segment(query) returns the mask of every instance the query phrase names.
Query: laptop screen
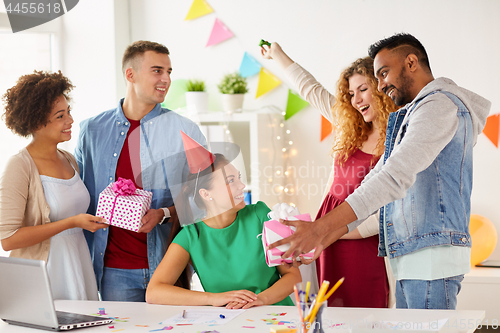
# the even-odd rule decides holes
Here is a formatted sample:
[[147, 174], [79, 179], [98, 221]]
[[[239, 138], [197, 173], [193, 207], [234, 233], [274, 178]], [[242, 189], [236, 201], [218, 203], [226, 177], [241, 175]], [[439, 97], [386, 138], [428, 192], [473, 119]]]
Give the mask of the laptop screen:
[[12, 321], [22, 322], [37, 325], [57, 328], [58, 324], [45, 265], [44, 261], [31, 260], [8, 257], [0, 257], [0, 318]]

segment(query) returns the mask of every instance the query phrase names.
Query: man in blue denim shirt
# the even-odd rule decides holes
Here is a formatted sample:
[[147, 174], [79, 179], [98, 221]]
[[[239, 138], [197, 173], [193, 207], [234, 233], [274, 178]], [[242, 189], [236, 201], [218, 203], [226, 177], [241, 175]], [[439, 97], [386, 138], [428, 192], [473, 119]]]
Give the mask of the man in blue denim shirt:
[[380, 208], [380, 234], [379, 255], [387, 256], [396, 279], [396, 307], [401, 308], [455, 309], [457, 297], [464, 274], [470, 270], [470, 237], [469, 232], [470, 198], [472, 187], [472, 149], [485, 124], [491, 103], [478, 95], [458, 86], [448, 78], [433, 78], [425, 48], [416, 38], [408, 34], [398, 34], [371, 45], [369, 52], [374, 61], [374, 70], [379, 83], [378, 89], [386, 94], [399, 106], [404, 106], [389, 116], [384, 155], [358, 188], [343, 203], [313, 224], [301, 222], [284, 222], [297, 227], [297, 233], [283, 241], [276, 242], [272, 247], [291, 242], [291, 247], [283, 257], [296, 253], [305, 253], [317, 246], [315, 258], [326, 247], [348, 231], [352, 230], [371, 214]]
[[161, 44], [145, 41], [138, 41], [129, 46], [125, 52], [122, 63], [122, 69], [127, 84], [126, 97], [121, 100], [116, 108], [102, 113], [81, 123], [81, 130], [75, 153], [81, 172], [81, 176], [90, 193], [91, 201], [88, 212], [95, 215], [99, 193], [107, 186], [120, 177], [131, 179], [137, 187], [153, 192], [151, 208], [142, 219], [143, 225], [137, 233], [112, 226], [86, 235], [92, 257], [97, 283], [102, 299], [106, 301], [145, 301], [145, 293], [149, 280], [166, 252], [171, 226], [168, 222], [170, 217], [176, 218], [176, 214], [171, 191], [169, 184], [181, 183], [188, 171], [180, 129], [204, 146], [206, 141], [198, 126], [191, 121], [161, 106], [171, 83], [170, 75], [172, 70], [168, 49]]

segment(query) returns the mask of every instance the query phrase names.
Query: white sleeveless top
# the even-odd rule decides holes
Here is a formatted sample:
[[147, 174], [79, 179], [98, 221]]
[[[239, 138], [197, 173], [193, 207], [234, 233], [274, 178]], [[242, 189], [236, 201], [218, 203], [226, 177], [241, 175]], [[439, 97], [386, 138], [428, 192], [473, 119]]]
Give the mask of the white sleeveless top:
[[[71, 228], [63, 231], [51, 238], [50, 249], [47, 264], [47, 268], [54, 299], [73, 300], [98, 300], [97, 286], [88, 246], [81, 228]], [[50, 222], [58, 221], [87, 211], [90, 201], [90, 196], [77, 171], [71, 179], [65, 180], [42, 175], [40, 177], [43, 185], [45, 197], [50, 209]]]

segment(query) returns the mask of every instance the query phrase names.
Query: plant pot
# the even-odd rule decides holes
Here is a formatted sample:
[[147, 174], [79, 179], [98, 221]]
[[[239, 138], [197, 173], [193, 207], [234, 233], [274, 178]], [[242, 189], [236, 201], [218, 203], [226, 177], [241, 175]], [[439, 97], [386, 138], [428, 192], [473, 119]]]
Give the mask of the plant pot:
[[203, 91], [189, 91], [185, 93], [186, 102], [187, 110], [200, 113], [204, 113], [208, 111], [208, 93]]
[[222, 94], [222, 98], [223, 108], [224, 111], [229, 113], [234, 112], [241, 112], [243, 103], [244, 94]]

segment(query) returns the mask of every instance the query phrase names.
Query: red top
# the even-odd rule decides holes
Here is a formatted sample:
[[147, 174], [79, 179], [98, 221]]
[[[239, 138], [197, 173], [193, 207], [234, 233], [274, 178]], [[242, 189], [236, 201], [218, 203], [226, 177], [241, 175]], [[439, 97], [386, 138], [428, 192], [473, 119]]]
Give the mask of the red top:
[[[378, 257], [378, 235], [356, 240], [338, 240], [324, 250], [316, 262], [320, 286], [323, 280], [329, 281], [331, 285], [335, 284], [341, 277], [345, 277], [345, 281], [339, 288], [328, 300], [328, 306], [380, 308], [387, 307], [389, 290], [384, 260], [382, 257]], [[316, 219], [321, 217], [342, 203], [354, 191], [376, 163], [378, 159], [373, 159], [373, 155], [356, 150], [342, 166], [336, 159], [334, 165], [334, 177], [332, 185], [320, 208]]]
[[[104, 267], [124, 269], [140, 269], [149, 268], [147, 252], [147, 233], [139, 233], [117, 227], [111, 226], [109, 228], [108, 242], [104, 258]], [[137, 121], [128, 119], [130, 127], [118, 160], [115, 178], [121, 177], [132, 180], [137, 188], [142, 189], [142, 184], [140, 170], [140, 127], [140, 121]]]
[[375, 165], [378, 160], [376, 157], [374, 160], [373, 155], [364, 152], [360, 150], [357, 150], [341, 165], [339, 161], [335, 158], [334, 165], [334, 178], [329, 193], [343, 202], [349, 195], [353, 193], [356, 188], [359, 187], [362, 181]]

